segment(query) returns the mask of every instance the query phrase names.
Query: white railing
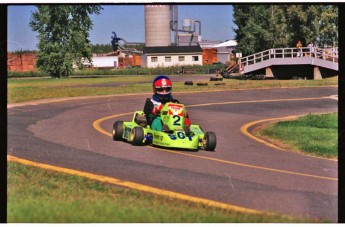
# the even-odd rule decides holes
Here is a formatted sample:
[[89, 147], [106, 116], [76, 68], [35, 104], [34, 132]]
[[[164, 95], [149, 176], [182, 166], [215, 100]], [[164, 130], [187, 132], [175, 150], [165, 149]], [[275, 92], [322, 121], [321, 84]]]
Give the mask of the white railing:
[[329, 61], [338, 63], [338, 47], [325, 49], [313, 47], [305, 47], [301, 48], [278, 48], [266, 50], [255, 54], [240, 58], [239, 61], [240, 70], [243, 70], [243, 67], [254, 64], [262, 62], [267, 60], [280, 58], [287, 59], [295, 59], [303, 57], [315, 58]]

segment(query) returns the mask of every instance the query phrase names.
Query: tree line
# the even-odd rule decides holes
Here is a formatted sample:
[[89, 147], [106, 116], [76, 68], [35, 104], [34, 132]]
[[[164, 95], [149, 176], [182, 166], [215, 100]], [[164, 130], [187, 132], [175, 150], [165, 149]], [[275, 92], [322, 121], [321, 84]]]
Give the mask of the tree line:
[[[92, 53], [109, 53], [113, 51], [112, 46], [109, 41], [109, 44], [90, 44], [91, 52]], [[36, 53], [37, 51], [38, 50], [21, 49], [19, 50], [12, 51], [13, 54], [17, 54], [19, 55], [27, 53]], [[142, 51], [144, 47], [144, 45], [124, 45], [125, 48], [134, 48]]]
[[272, 48], [296, 47], [296, 44], [300, 39], [306, 47], [309, 42], [313, 42], [315, 46], [322, 47], [326, 47], [337, 46], [338, 42], [338, 5], [312, 4], [295, 5], [271, 4], [254, 4], [248, 5], [240, 4], [234, 6], [234, 23], [238, 26], [234, 30], [236, 34], [234, 38], [238, 41], [237, 51], [242, 53], [244, 56]]

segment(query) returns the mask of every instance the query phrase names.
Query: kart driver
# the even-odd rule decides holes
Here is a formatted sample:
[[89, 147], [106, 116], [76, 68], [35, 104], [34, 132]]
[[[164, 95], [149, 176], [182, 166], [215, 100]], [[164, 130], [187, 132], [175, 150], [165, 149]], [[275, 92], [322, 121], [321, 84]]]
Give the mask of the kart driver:
[[[153, 84], [153, 95], [151, 99], [147, 98], [144, 108], [144, 112], [146, 116], [147, 122], [151, 127], [151, 129], [158, 131], [169, 132], [171, 131], [167, 125], [163, 125], [162, 121], [159, 114], [165, 103], [170, 102], [174, 102], [179, 103], [179, 101], [173, 98], [171, 94], [172, 88], [172, 83], [169, 77], [163, 75], [159, 75], [154, 79]], [[190, 133], [190, 126], [191, 124], [188, 118], [188, 114], [186, 114], [185, 123], [185, 127], [184, 129], [187, 135]]]

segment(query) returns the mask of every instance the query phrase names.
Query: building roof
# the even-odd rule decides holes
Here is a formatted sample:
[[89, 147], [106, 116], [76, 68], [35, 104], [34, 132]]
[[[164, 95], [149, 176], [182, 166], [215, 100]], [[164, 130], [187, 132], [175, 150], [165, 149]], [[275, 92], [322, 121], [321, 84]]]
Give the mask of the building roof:
[[145, 47], [143, 51], [144, 54], [162, 54], [171, 53], [169, 54], [176, 53], [194, 53], [198, 52], [202, 53], [202, 50], [200, 46], [167, 46], [165, 47]]
[[236, 40], [228, 40], [228, 41], [221, 43], [217, 45], [213, 46], [214, 48], [223, 47], [233, 47], [237, 46], [237, 44]]
[[200, 46], [202, 49], [207, 48], [212, 48], [216, 45], [220, 44], [222, 42], [220, 41], [213, 41], [207, 40], [203, 40], [199, 42]]

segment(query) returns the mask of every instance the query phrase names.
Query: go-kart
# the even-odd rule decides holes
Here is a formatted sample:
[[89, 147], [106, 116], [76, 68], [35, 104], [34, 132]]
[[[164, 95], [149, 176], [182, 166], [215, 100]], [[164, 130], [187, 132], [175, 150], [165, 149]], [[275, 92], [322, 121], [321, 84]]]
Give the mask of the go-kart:
[[114, 141], [126, 141], [134, 145], [153, 145], [170, 148], [175, 148], [193, 150], [203, 149], [209, 151], [214, 151], [216, 146], [216, 136], [214, 132], [206, 132], [204, 133], [199, 125], [193, 124], [185, 132], [185, 127], [186, 109], [184, 105], [179, 103], [167, 102], [160, 111], [160, 116], [163, 123], [168, 126], [169, 130], [167, 131], [159, 131], [153, 130], [147, 122], [147, 121], [144, 111], [137, 111], [135, 112], [131, 122], [117, 121], [113, 124], [112, 136]]

